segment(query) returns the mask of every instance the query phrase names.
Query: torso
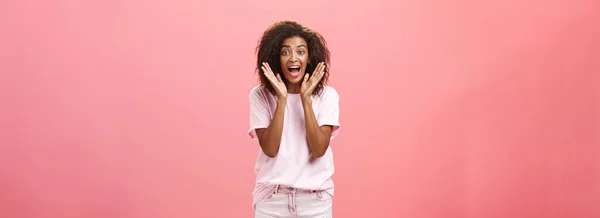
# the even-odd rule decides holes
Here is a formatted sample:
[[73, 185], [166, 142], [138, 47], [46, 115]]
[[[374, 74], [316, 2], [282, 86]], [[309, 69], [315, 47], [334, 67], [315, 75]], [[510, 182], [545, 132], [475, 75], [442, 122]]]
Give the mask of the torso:
[[[259, 151], [255, 166], [256, 180], [256, 187], [254, 191], [255, 201], [260, 200], [265, 193], [269, 191], [271, 186], [276, 185], [280, 185], [292, 187], [299, 189], [316, 190], [323, 190], [332, 189], [334, 184], [331, 178], [334, 172], [334, 166], [333, 155], [331, 146], [329, 146], [324, 156], [311, 160], [311, 156], [306, 137], [304, 114], [301, 99], [299, 94], [288, 94], [284, 118], [284, 122], [281, 142], [277, 156], [274, 158], [268, 158], [260, 149]], [[315, 117], [319, 118], [323, 110], [328, 102], [324, 102], [328, 95], [335, 95], [337, 98], [337, 93], [332, 87], [325, 87], [323, 97], [313, 96], [313, 109]], [[271, 119], [273, 115], [276, 107], [277, 97], [269, 93], [263, 88], [257, 87], [261, 93], [265, 96]]]

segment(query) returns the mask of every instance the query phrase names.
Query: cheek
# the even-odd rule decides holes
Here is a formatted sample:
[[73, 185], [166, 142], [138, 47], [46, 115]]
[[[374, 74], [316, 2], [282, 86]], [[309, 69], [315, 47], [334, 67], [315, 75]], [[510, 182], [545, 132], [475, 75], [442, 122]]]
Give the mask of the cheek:
[[280, 57], [280, 65], [282, 70], [286, 67], [287, 59], [284, 57]]
[[301, 60], [302, 64], [306, 66], [308, 64], [309, 60], [308, 55], [306, 55], [302, 57]]

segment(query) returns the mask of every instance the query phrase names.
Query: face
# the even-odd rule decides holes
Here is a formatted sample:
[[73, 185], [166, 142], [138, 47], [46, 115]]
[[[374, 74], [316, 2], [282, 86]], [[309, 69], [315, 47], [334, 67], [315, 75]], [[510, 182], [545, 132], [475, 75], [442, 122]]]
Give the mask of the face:
[[282, 71], [284, 76], [289, 83], [294, 84], [299, 84], [303, 77], [306, 67], [308, 60], [308, 50], [306, 41], [300, 37], [292, 37], [284, 40], [282, 46], [280, 53], [280, 62]]

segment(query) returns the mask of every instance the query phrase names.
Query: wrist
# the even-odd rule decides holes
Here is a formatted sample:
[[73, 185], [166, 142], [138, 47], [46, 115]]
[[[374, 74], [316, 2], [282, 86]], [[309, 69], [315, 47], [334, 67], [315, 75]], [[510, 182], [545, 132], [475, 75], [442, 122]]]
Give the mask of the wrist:
[[301, 100], [303, 104], [312, 104], [312, 100], [310, 96], [306, 97], [302, 97]]
[[277, 100], [277, 104], [280, 105], [285, 105], [287, 102], [287, 97], [283, 96], [285, 97], [278, 97]]

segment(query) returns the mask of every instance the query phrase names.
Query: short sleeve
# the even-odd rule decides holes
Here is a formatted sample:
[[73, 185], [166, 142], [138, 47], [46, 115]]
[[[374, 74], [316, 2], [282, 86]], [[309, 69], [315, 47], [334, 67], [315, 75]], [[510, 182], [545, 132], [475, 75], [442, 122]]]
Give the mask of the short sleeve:
[[338, 93], [334, 88], [330, 87], [326, 87], [325, 91], [322, 97], [319, 109], [320, 110], [317, 119], [319, 126], [329, 125], [333, 126], [331, 138], [333, 138], [338, 135], [340, 127], [339, 118], [339, 97]]
[[257, 86], [251, 90], [249, 95], [250, 115], [250, 127], [248, 131], [248, 134], [251, 139], [257, 139], [256, 131], [254, 130], [261, 128], [266, 128], [270, 125], [271, 116], [270, 110], [266, 94], [261, 87]]

